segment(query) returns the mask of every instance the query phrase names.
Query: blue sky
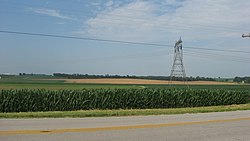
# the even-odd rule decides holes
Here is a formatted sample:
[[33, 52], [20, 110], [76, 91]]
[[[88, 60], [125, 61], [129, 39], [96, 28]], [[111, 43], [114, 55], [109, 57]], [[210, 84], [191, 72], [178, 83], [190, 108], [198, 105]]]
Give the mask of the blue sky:
[[[181, 36], [183, 40], [184, 56], [184, 66], [188, 76], [230, 77], [250, 75], [250, 38], [241, 38], [241, 34], [250, 32], [249, 0], [148, 0], [48, 0], [0, 0], [0, 30], [36, 33], [103, 39], [136, 42], [154, 43], [159, 44], [174, 45], [175, 41]], [[51, 74], [55, 72], [74, 73], [136, 75], [162, 75], [169, 76], [173, 59], [173, 48], [168, 46], [151, 46], [104, 42], [35, 36], [31, 36], [0, 33], [0, 73], [17, 73], [21, 72], [32, 73], [42, 73]], [[190, 49], [193, 47], [213, 49], [234, 50], [243, 51], [244, 53], [209, 51], [200, 49]]]

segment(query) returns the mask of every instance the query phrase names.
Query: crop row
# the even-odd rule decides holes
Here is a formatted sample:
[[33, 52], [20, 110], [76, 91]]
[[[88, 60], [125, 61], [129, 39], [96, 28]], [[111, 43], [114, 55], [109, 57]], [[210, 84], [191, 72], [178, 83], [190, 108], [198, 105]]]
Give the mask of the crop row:
[[221, 89], [210, 90], [204, 89], [93, 89], [71, 90], [48, 90], [44, 89], [36, 90], [23, 89], [21, 90], [0, 90], [0, 112], [16, 112], [39, 111], [64, 111], [79, 110], [102, 109], [139, 109], [162, 108], [194, 107], [203, 106], [227, 105], [234, 104], [239, 104], [246, 103], [250, 101], [250, 97], [248, 92], [242, 91], [237, 91]]

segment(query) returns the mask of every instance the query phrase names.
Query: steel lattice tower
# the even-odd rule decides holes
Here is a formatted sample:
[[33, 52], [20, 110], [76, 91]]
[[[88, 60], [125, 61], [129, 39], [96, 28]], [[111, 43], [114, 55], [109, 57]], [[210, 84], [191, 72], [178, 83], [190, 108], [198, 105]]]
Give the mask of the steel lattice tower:
[[173, 65], [172, 67], [170, 76], [171, 80], [180, 80], [185, 81], [186, 75], [183, 63], [183, 55], [182, 42], [181, 38], [177, 41], [176, 42], [174, 48], [174, 58]]

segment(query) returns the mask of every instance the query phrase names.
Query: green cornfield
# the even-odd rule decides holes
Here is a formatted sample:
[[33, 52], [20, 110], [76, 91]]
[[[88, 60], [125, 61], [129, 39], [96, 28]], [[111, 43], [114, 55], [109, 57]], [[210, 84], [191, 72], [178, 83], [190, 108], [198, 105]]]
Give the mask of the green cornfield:
[[250, 102], [250, 97], [249, 92], [245, 91], [237, 91], [222, 89], [213, 89], [215, 90], [207, 89], [182, 89], [160, 88], [159, 89], [153, 88], [148, 88], [144, 89], [93, 89], [71, 90], [56, 90], [40, 89], [34, 90], [30, 89], [12, 90], [0, 90], [0, 112], [23, 112], [46, 111], [65, 111], [80, 110], [103, 109], [140, 109], [163, 108], [172, 108], [189, 107], [208, 106], [225, 105], [238, 104], [242, 104]]

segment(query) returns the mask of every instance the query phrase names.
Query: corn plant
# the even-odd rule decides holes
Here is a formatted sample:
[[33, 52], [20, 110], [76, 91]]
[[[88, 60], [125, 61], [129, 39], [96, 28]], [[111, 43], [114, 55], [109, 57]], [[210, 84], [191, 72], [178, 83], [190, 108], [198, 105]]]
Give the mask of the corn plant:
[[0, 112], [16, 112], [39, 111], [66, 111], [79, 110], [102, 109], [138, 109], [161, 108], [170, 108], [189, 107], [208, 106], [223, 105], [238, 104], [250, 102], [250, 97], [249, 92], [245, 91], [237, 91], [222, 89], [216, 89], [212, 90], [204, 89], [176, 89], [162, 88], [156, 89], [151, 88], [147, 89], [93, 89], [71, 90], [54, 90], [38, 89], [34, 90], [30, 89], [12, 90], [0, 90]]

